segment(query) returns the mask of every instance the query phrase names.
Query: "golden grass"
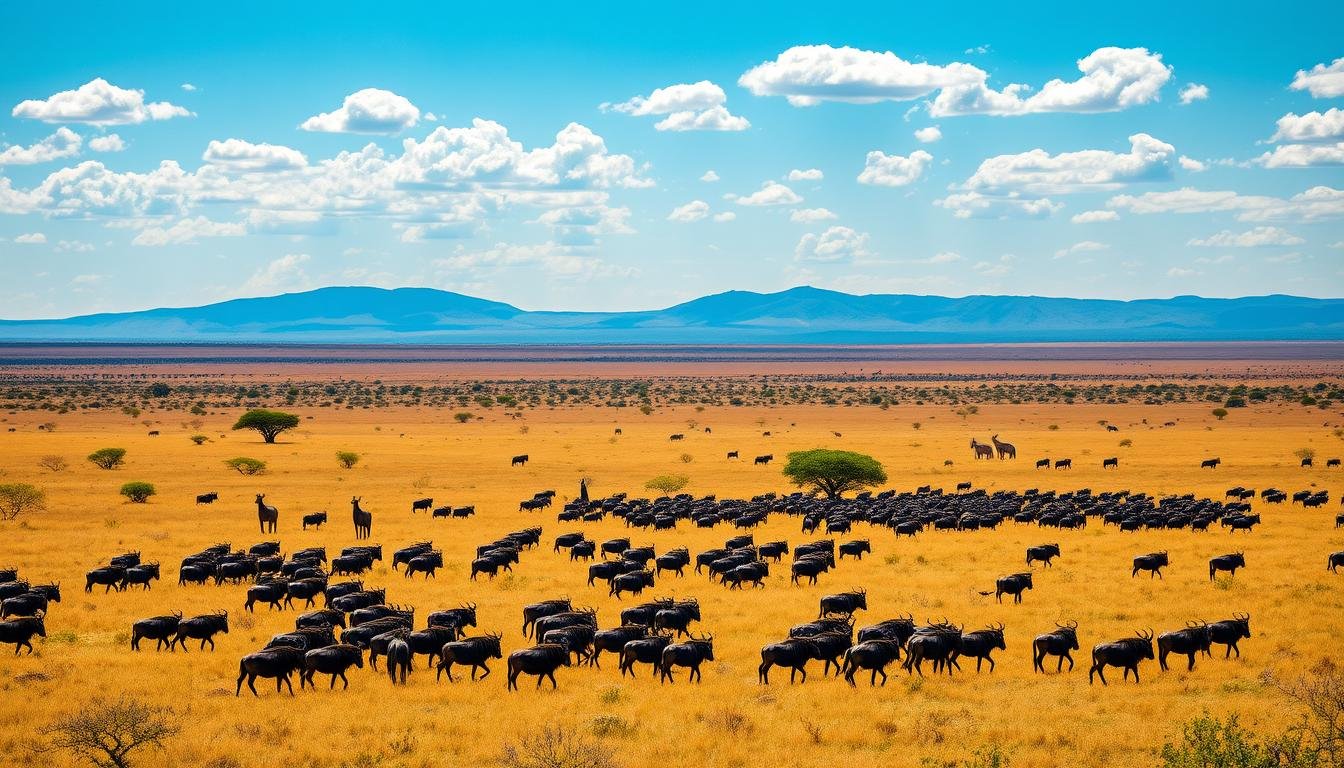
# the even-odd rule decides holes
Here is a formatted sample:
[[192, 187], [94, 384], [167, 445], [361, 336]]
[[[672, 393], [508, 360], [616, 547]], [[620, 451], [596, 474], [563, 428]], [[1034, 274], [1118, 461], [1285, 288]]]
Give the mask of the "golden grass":
[[[549, 551], [555, 534], [583, 528], [596, 541], [629, 533], [618, 519], [584, 525], [555, 523], [553, 513], [518, 513], [517, 501], [547, 487], [568, 498], [586, 475], [596, 495], [623, 490], [638, 496], [646, 479], [673, 471], [691, 476], [690, 492], [728, 497], [787, 490], [777, 465], [753, 467], [750, 457], [824, 445], [871, 453], [885, 463], [895, 489], [973, 481], [979, 487], [1193, 492], [1221, 499], [1229, 486], [1341, 489], [1339, 470], [1299, 469], [1293, 450], [1314, 446], [1319, 458], [1344, 453], [1325, 412], [1288, 405], [1239, 410], [1220, 423], [1202, 406], [985, 406], [964, 421], [947, 408], [661, 409], [646, 418], [632, 409], [572, 409], [457, 424], [451, 410], [307, 411], [301, 428], [274, 446], [228, 428], [237, 413], [206, 416], [211, 443], [194, 447], [180, 412], [146, 412], [162, 435], [150, 438], [138, 420], [108, 415], [62, 415], [54, 433], [34, 431], [44, 414], [10, 415], [0, 436], [3, 482], [33, 482], [49, 490], [50, 511], [0, 526], [0, 565], [15, 565], [29, 581], [61, 580], [66, 599], [49, 613], [47, 640], [32, 657], [0, 656], [0, 751], [7, 766], [65, 765], [65, 756], [29, 752], [36, 731], [94, 694], [128, 692], [174, 708], [185, 728], [162, 756], [143, 755], [143, 764], [198, 765], [227, 756], [242, 766], [441, 766], [493, 760], [506, 742], [544, 723], [556, 722], [610, 746], [627, 766], [688, 762], [706, 766], [919, 765], [924, 758], [955, 759], [993, 742], [1009, 750], [1014, 767], [1150, 765], [1158, 748], [1200, 711], [1239, 712], [1245, 725], [1277, 730], [1296, 716], [1260, 678], [1266, 669], [1293, 672], [1342, 651], [1344, 578], [1325, 571], [1326, 553], [1344, 546], [1332, 523], [1338, 501], [1323, 509], [1256, 505], [1266, 522], [1251, 535], [1188, 532], [1051, 531], [1009, 524], [996, 531], [927, 534], [899, 540], [885, 530], [855, 530], [873, 541], [874, 555], [845, 563], [814, 587], [790, 587], [786, 567], [774, 569], [767, 589], [732, 593], [693, 575], [662, 579], [650, 595], [698, 596], [718, 653], [700, 685], [659, 685], [647, 676], [621, 680], [610, 656], [602, 669], [562, 669], [559, 690], [505, 692], [503, 663], [484, 683], [438, 683], [419, 666], [405, 689], [368, 670], [353, 670], [351, 689], [278, 696], [260, 680], [261, 699], [233, 697], [238, 658], [291, 627], [295, 612], [241, 611], [245, 587], [176, 586], [180, 557], [222, 540], [239, 547], [278, 537], [285, 549], [353, 544], [348, 500], [358, 494], [375, 514], [373, 537], [386, 551], [425, 538], [444, 550], [446, 566], [434, 580], [405, 580], [385, 563], [365, 580], [388, 588], [389, 600], [427, 611], [475, 600], [482, 630], [504, 631], [506, 652], [520, 646], [521, 605], [564, 594], [599, 609], [602, 626], [614, 626], [622, 603], [584, 585], [585, 566]], [[870, 610], [859, 615], [860, 626], [904, 611], [978, 626], [1001, 620], [1009, 636], [996, 673], [910, 680], [897, 669], [886, 688], [850, 687], [814, 667], [807, 685], [756, 684], [759, 647], [815, 615], [820, 595], [856, 586], [868, 588]], [[1171, 629], [1194, 617], [1221, 618], [1250, 611], [1253, 634], [1240, 660], [1202, 659], [1192, 674], [1143, 665], [1143, 682], [1088, 687], [1089, 647], [1143, 628]], [[131, 653], [127, 636], [133, 619], [178, 610], [190, 615], [227, 607], [233, 626], [216, 653]], [[83, 572], [127, 549], [164, 563], [164, 579], [149, 592], [83, 593]], [[513, 576], [470, 582], [467, 564], [476, 545], [536, 523], [545, 526], [544, 547], [525, 553]], [[1029, 639], [1065, 617], [1079, 621], [1082, 650], [1073, 674], [1032, 675]], [[1017, 606], [978, 596], [1000, 574], [1022, 569], [1025, 546], [1058, 540], [1064, 554]], [[718, 545], [736, 531], [683, 526], [674, 532], [630, 532], [633, 541], [696, 551]], [[996, 431], [1019, 447], [1017, 462], [973, 462], [966, 443]], [[1207, 582], [1207, 558], [1244, 548], [1249, 566], [1225, 589]], [[478, 507], [472, 520], [435, 521], [409, 512], [412, 498]], [[1130, 557], [1159, 548], [1171, 551], [1165, 581], [1129, 578]], [[279, 535], [258, 534], [252, 494], [264, 491], [281, 512]], [[126, 480], [154, 481], [159, 491], [147, 506], [125, 503], [115, 491]], [[129, 449], [124, 469], [100, 471], [82, 457], [105, 445]], [[775, 515], [755, 536], [802, 542], [796, 520]], [[237, 455], [263, 458], [271, 468], [262, 476], [240, 477], [221, 462]], [[1035, 471], [1031, 462], [1044, 456], [1074, 458], [1073, 472]], [[333, 521], [321, 531], [299, 531], [301, 514], [326, 509]], [[53, 452], [71, 460], [71, 470], [51, 474], [36, 463]], [[336, 450], [356, 450], [364, 457], [352, 471], [337, 466]], [[1218, 454], [1225, 464], [1215, 472], [1198, 469], [1199, 459]], [[194, 507], [195, 493], [219, 491], [215, 506]], [[1120, 456], [1120, 471], [1102, 472], [1102, 457]], [[509, 468], [517, 452], [533, 457], [525, 468]], [[1097, 420], [1108, 419], [1122, 431], [1107, 433]], [[724, 460], [736, 448], [747, 462]]]

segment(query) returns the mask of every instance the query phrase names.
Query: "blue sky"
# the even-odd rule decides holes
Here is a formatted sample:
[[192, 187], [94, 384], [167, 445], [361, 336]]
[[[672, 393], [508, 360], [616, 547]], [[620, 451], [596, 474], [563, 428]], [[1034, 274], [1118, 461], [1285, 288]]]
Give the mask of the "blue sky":
[[849, 291], [955, 295], [998, 293], [1116, 298], [1256, 294], [1344, 296], [1344, 6], [1314, 2], [1283, 11], [1245, 4], [1078, 5], [905, 7], [887, 3], [818, 11], [814, 5], [751, 7], [680, 3], [665, 10], [613, 4], [511, 6], [508, 11], [441, 4], [304, 8], [234, 2], [228, 9], [73, 3], [56, 18], [46, 6], [12, 7], [0, 37], [0, 250], [10, 280], [0, 317], [21, 318], [199, 303], [336, 284], [427, 285], [505, 301], [530, 309], [641, 309], [729, 289], [774, 291], [803, 283]]

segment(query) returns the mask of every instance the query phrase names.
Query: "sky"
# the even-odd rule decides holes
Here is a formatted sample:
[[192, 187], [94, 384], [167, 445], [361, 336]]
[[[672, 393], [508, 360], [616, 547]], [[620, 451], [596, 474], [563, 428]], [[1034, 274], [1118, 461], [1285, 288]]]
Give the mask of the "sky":
[[1032, 4], [750, 4], [447, 4], [251, 4], [72, 3], [10, 5], [0, 35], [0, 261], [6, 269], [0, 317], [18, 319], [189, 305], [336, 285], [429, 286], [507, 302], [525, 309], [625, 310], [658, 308], [724, 290], [776, 291], [804, 284], [856, 293], [1009, 294], [1130, 299], [1192, 294], [1344, 296], [1344, 7], [1323, 1], [1276, 8], [1238, 3]]

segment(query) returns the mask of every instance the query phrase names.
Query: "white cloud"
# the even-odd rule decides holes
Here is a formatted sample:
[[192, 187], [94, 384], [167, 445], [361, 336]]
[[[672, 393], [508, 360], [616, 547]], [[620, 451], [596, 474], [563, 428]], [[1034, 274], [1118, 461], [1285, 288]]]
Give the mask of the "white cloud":
[[126, 145], [122, 138], [116, 132], [105, 136], [100, 136], [90, 139], [88, 143], [89, 148], [93, 151], [111, 153], [125, 151]]
[[1005, 254], [996, 261], [980, 261], [973, 265], [973, 270], [982, 276], [989, 277], [995, 277], [1005, 275], [1011, 271], [1011, 264], [1016, 258], [1010, 254]]
[[700, 177], [700, 181], [708, 183], [716, 182], [720, 180], [719, 175], [712, 169], [707, 171]]
[[28, 165], [48, 162], [77, 155], [82, 145], [82, 137], [62, 125], [52, 134], [30, 146], [10, 145], [0, 151], [0, 166], [11, 165]]
[[836, 214], [822, 206], [817, 208], [795, 209], [790, 213], [790, 221], [797, 223], [810, 223], [827, 220], [832, 220], [838, 218]]
[[1113, 188], [1129, 182], [1170, 179], [1175, 150], [1173, 146], [1142, 133], [1129, 136], [1131, 147], [1129, 153], [1118, 153], [1105, 150], [1087, 150], [1051, 155], [1043, 149], [1035, 149], [1021, 154], [997, 156], [984, 160], [965, 185], [969, 189], [996, 189], [1019, 188], [1040, 193], [1072, 192], [1090, 188]]
[[725, 107], [726, 95], [720, 86], [708, 80], [689, 84], [678, 84], [656, 89], [647, 96], [636, 96], [618, 104], [604, 103], [600, 108], [635, 116], [667, 115], [654, 126], [658, 131], [686, 131], [699, 130], [722, 131], [742, 131], [750, 127], [750, 122], [743, 117], [732, 115]]
[[858, 183], [885, 186], [904, 186], [912, 183], [918, 179], [932, 160], [932, 155], [922, 150], [916, 150], [907, 157], [896, 155], [887, 155], [881, 151], [873, 150], [866, 155], [864, 168], [857, 178]]
[[68, 252], [77, 253], [92, 252], [96, 248], [91, 244], [86, 242], [75, 240], [59, 240], [55, 247], [55, 251], [64, 253]]
[[47, 239], [44, 233], [36, 232], [22, 234], [15, 237], [14, 242], [20, 244], [45, 244]]
[[193, 85], [194, 84], [187, 82], [183, 82], [180, 86], [182, 90], [189, 92], [193, 92], [198, 90], [197, 86]]
[[913, 263], [936, 265], [940, 265], [954, 263], [962, 260], [963, 257], [958, 253], [950, 251], [943, 251], [925, 259], [921, 259], [913, 260]]
[[1281, 228], [1272, 226], [1260, 226], [1241, 233], [1225, 230], [1203, 239], [1191, 239], [1187, 245], [1206, 247], [1226, 247], [1247, 248], [1269, 246], [1288, 246], [1305, 243], [1303, 239]]
[[299, 291], [309, 288], [312, 284], [303, 266], [311, 257], [306, 254], [287, 254], [272, 261], [257, 269], [241, 287], [240, 292], [244, 295], [273, 295], [279, 293]]
[[699, 200], [695, 200], [676, 208], [668, 215], [667, 220], [676, 222], [687, 223], [701, 220], [707, 217], [710, 212], [710, 206], [706, 202]]
[[934, 205], [950, 210], [956, 218], [975, 218], [996, 219], [1019, 218], [1046, 218], [1064, 206], [1045, 198], [1024, 198], [1015, 192], [1004, 195], [987, 195], [974, 191], [960, 193], [955, 193], [934, 201]]
[[1171, 76], [1171, 68], [1162, 63], [1162, 57], [1143, 48], [1102, 47], [1077, 62], [1081, 77], [1073, 81], [1051, 80], [1030, 96], [1022, 97], [1030, 88], [1022, 84], [1010, 84], [999, 90], [988, 88], [985, 80], [944, 88], [932, 102], [929, 113], [935, 117], [974, 114], [1009, 115], [1055, 112], [1099, 113], [1121, 110], [1154, 102]]
[[1182, 169], [1193, 172], [1202, 172], [1207, 170], [1207, 165], [1203, 162], [1183, 155], [1178, 158], [1178, 163]]
[[1107, 210], [1091, 210], [1076, 214], [1071, 217], [1071, 222], [1075, 224], [1083, 224], [1115, 221], [1119, 219], [1119, 215], [1115, 211]]
[[408, 99], [388, 90], [367, 88], [355, 92], [345, 98], [341, 107], [329, 113], [321, 113], [306, 120], [300, 125], [301, 130], [317, 132], [369, 134], [394, 134], [416, 125], [420, 118], [420, 111]]
[[935, 125], [917, 129], [914, 133], [915, 138], [922, 143], [933, 143], [942, 139], [942, 133], [939, 127]]
[[224, 223], [211, 221], [202, 216], [179, 220], [167, 228], [155, 226], [144, 227], [133, 239], [132, 244], [140, 246], [163, 246], [195, 243], [199, 238], [241, 236], [246, 233], [247, 227], [242, 223]]
[[1332, 142], [1344, 139], [1344, 110], [1337, 108], [1330, 108], [1323, 113], [1315, 111], [1300, 115], [1290, 112], [1277, 120], [1277, 130], [1269, 141], [1302, 143], [1323, 142]]
[[71, 280], [71, 284], [78, 286], [87, 286], [97, 284], [102, 281], [104, 276], [99, 274], [80, 274], [74, 276]]
[[599, 242], [599, 236], [605, 234], [632, 234], [636, 232], [628, 224], [630, 209], [623, 207], [611, 207], [604, 204], [592, 205], [581, 205], [552, 208], [543, 212], [532, 222], [548, 226], [557, 244], [562, 246], [583, 247], [595, 245]]
[[788, 180], [792, 182], [805, 181], [821, 181], [824, 177], [824, 173], [819, 169], [813, 168], [804, 170], [800, 169], [792, 169], [788, 175]]
[[1344, 96], [1344, 56], [1335, 60], [1329, 65], [1317, 64], [1309, 71], [1298, 70], [1290, 87], [1295, 90], [1308, 90], [1313, 97], [1320, 98], [1332, 98]]
[[73, 90], [59, 92], [44, 100], [24, 100], [14, 107], [11, 115], [15, 117], [41, 120], [50, 123], [82, 123], [96, 125], [136, 124], [151, 120], [162, 120], [193, 115], [188, 109], [165, 102], [144, 103], [144, 91], [120, 88], [99, 77]]
[[1172, 267], [1167, 272], [1168, 277], [1181, 278], [1194, 276], [1200, 274], [1197, 270], [1190, 269], [1186, 268]]
[[714, 222], [723, 223], [731, 222], [736, 219], [737, 214], [732, 211], [726, 211], [720, 213], [714, 214], [712, 218]]
[[540, 272], [552, 278], [579, 281], [601, 278], [626, 278], [638, 273], [636, 269], [609, 264], [595, 257], [573, 253], [564, 246], [549, 242], [535, 245], [517, 245], [501, 243], [482, 251], [461, 251], [451, 256], [435, 260], [434, 266], [451, 274], [454, 279], [460, 279], [461, 273], [465, 272], [472, 276], [483, 277], [508, 269], [526, 270], [531, 273]]
[[1277, 147], [1271, 152], [1264, 153], [1253, 162], [1268, 168], [1297, 168], [1344, 165], [1344, 141], [1331, 145], [1290, 144]]
[[1139, 196], [1123, 195], [1113, 197], [1106, 203], [1109, 208], [1127, 210], [1137, 214], [1158, 214], [1163, 213], [1194, 214], [1210, 212], [1236, 212], [1238, 220], [1252, 222], [1275, 221], [1312, 221], [1344, 217], [1344, 191], [1317, 185], [1287, 199], [1260, 195], [1246, 195], [1224, 190], [1201, 190], [1188, 187], [1168, 192], [1150, 192]]
[[409, 225], [403, 228], [400, 240], [405, 243], [416, 243], [431, 240], [451, 240], [468, 238], [475, 235], [477, 228], [474, 222], [466, 221], [456, 222], [433, 223]]
[[803, 235], [795, 249], [795, 259], [802, 261], [836, 262], [851, 260], [869, 255], [867, 248], [869, 236], [844, 226], [832, 226], [820, 235], [810, 233]]
[[1179, 100], [1182, 105], [1188, 105], [1194, 102], [1208, 99], [1209, 95], [1209, 88], [1203, 84], [1189, 83], [1179, 93]]
[[925, 96], [936, 90], [956, 85], [983, 82], [987, 74], [975, 66], [959, 63], [942, 66], [907, 61], [890, 52], [875, 52], [846, 47], [837, 48], [827, 45], [794, 46], [779, 54], [774, 61], [765, 62], [749, 70], [739, 78], [739, 84], [757, 96], [785, 96], [793, 106], [812, 106], [824, 101], [839, 101], [855, 103], [875, 103], [883, 101], [907, 101]]
[[1057, 250], [1054, 255], [1054, 259], [1060, 259], [1077, 253], [1094, 252], [1108, 249], [1110, 245], [1094, 241], [1081, 241], [1063, 249]]
[[264, 143], [255, 144], [239, 139], [231, 138], [223, 141], [211, 140], [202, 156], [203, 161], [216, 165], [227, 166], [240, 171], [274, 171], [298, 169], [307, 166], [307, 159], [302, 153], [289, 147]]
[[763, 182], [762, 188], [747, 196], [737, 197], [735, 201], [738, 205], [753, 206], [764, 206], [793, 205], [802, 202], [802, 198], [787, 186], [773, 181]]

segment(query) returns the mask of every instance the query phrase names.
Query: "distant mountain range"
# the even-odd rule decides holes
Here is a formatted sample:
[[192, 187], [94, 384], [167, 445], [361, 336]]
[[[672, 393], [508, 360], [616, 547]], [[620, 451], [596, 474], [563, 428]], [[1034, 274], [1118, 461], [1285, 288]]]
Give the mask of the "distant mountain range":
[[159, 309], [45, 320], [0, 320], [0, 341], [228, 343], [695, 344], [864, 344], [1044, 342], [1344, 340], [1344, 299], [1316, 299], [1279, 295], [1225, 299], [1190, 296], [1129, 301], [1008, 296], [947, 297], [879, 294], [858, 296], [804, 286], [770, 294], [734, 291], [708, 296], [660, 310], [625, 312], [526, 311], [506, 304], [428, 288], [329, 287], [301, 293], [227, 301], [200, 307]]

